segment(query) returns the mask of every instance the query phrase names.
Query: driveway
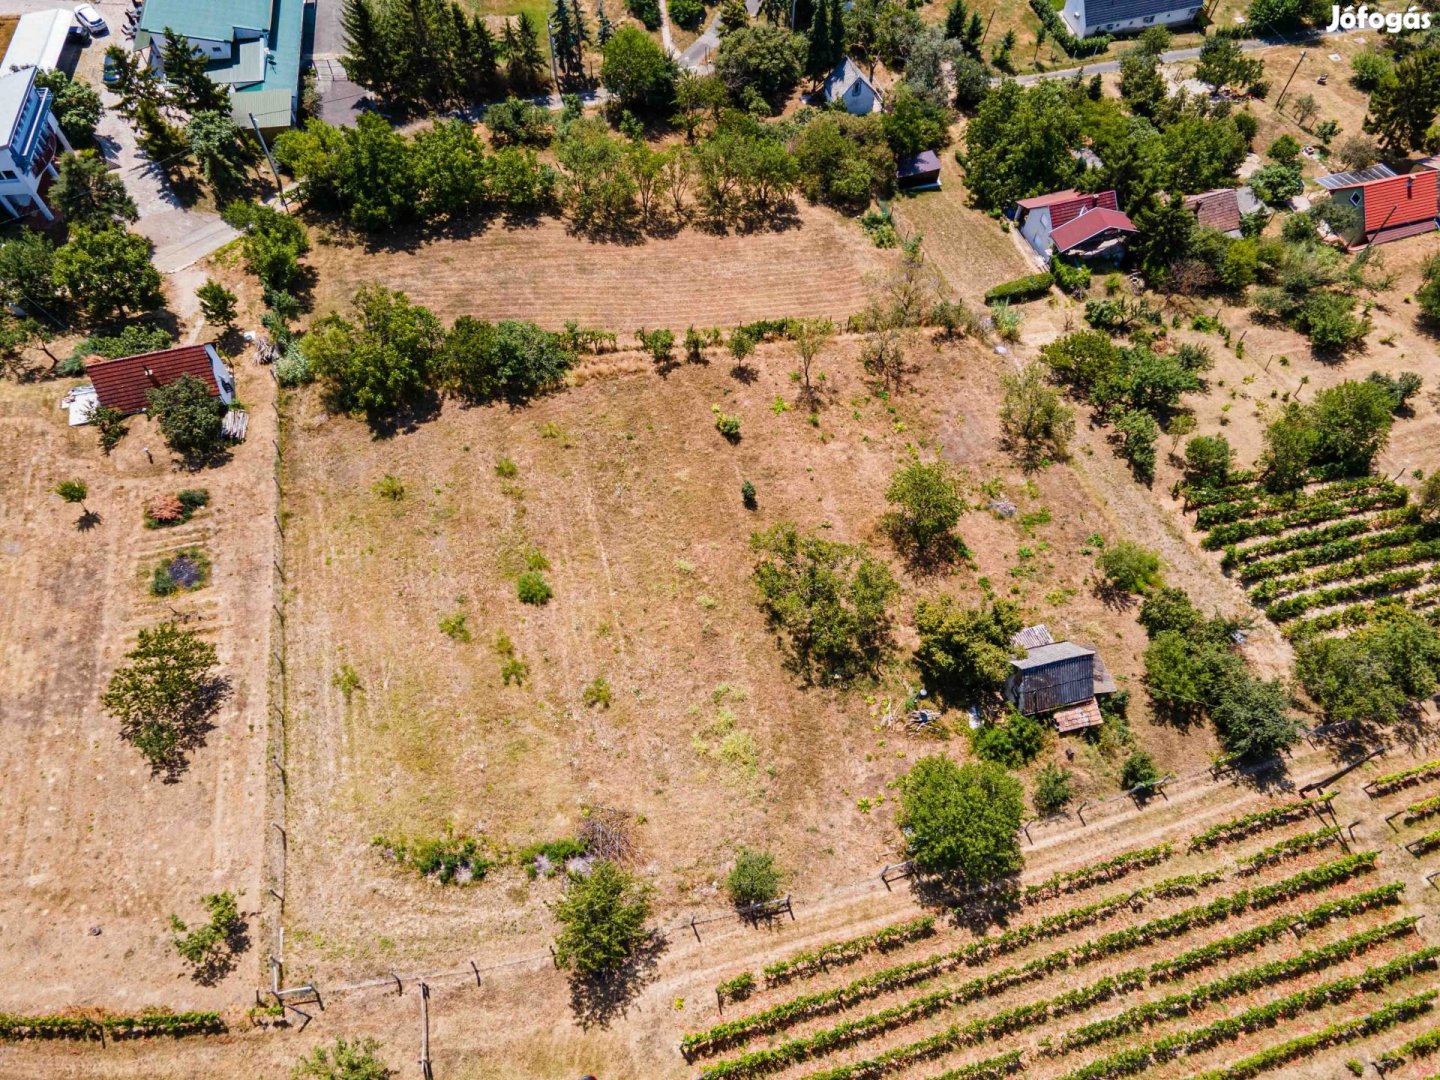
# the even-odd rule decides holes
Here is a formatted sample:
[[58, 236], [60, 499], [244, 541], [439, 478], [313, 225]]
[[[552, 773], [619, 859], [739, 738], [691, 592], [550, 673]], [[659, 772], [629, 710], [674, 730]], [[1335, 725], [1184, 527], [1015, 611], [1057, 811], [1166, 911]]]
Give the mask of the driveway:
[[[710, 59], [720, 43], [721, 18], [718, 11], [703, 34], [689, 47], [677, 55], [677, 61], [682, 67], [693, 70], [701, 74], [708, 72], [711, 66]], [[746, 0], [746, 7], [752, 20], [757, 17], [760, 7], [760, 0]], [[667, 42], [667, 48], [671, 48], [669, 42], [668, 12], [662, 0], [661, 10], [665, 17], [664, 31]]]
[[370, 104], [368, 91], [350, 80], [340, 60], [345, 50], [344, 32], [341, 23], [343, 0], [316, 0], [314, 30], [310, 59], [316, 69], [316, 88], [321, 100], [319, 114], [321, 119], [333, 125], [352, 126], [360, 113], [366, 111]]

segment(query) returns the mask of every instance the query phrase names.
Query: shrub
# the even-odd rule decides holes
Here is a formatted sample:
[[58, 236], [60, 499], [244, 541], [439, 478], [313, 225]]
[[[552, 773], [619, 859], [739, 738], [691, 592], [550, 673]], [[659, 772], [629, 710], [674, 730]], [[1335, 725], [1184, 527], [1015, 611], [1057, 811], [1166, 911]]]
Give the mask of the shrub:
[[479, 842], [472, 836], [456, 836], [448, 824], [441, 836], [414, 839], [392, 838], [381, 835], [372, 838], [372, 845], [402, 867], [413, 871], [423, 878], [435, 878], [441, 885], [462, 884], [483, 880], [495, 863], [482, 853]]
[[387, 473], [372, 485], [372, 490], [377, 497], [393, 502], [397, 502], [403, 499], [405, 494], [405, 485], [399, 478]]
[[1097, 566], [1109, 587], [1127, 593], [1146, 595], [1161, 583], [1160, 560], [1158, 554], [1129, 540], [1123, 540], [1102, 551], [1097, 559]]
[[521, 574], [517, 580], [517, 595], [521, 602], [532, 605], [544, 605], [551, 599], [553, 594], [552, 589], [540, 571], [531, 570]]
[[348, 1041], [340, 1036], [331, 1045], [318, 1047], [299, 1061], [291, 1072], [291, 1080], [391, 1080], [394, 1072], [376, 1055], [381, 1046], [378, 1041], [369, 1037]]
[[1011, 306], [1009, 301], [1001, 299], [994, 302], [990, 307], [991, 320], [997, 335], [1004, 341], [1013, 343], [1019, 340], [1023, 316], [1019, 310]]
[[1120, 784], [1124, 790], [1132, 790], [1138, 787], [1147, 787], [1159, 780], [1160, 775], [1152, 757], [1147, 751], [1137, 750], [1128, 757], [1122, 768]]
[[1045, 746], [1046, 728], [1035, 718], [1013, 711], [1003, 725], [988, 724], [973, 732], [972, 741], [976, 754], [983, 760], [1014, 769], [1020, 768], [1032, 761]]
[[668, 6], [671, 19], [677, 24], [686, 29], [695, 29], [704, 16], [704, 7], [701, 0], [670, 0]]
[[177, 936], [172, 940], [177, 953], [194, 969], [197, 976], [207, 979], [227, 967], [244, 923], [238, 911], [235, 895], [229, 891], [205, 896], [200, 900], [209, 917], [208, 923], [192, 928], [172, 913], [169, 920], [170, 928]]
[[746, 509], [755, 510], [758, 506], [756, 489], [753, 483], [747, 479], [742, 482], [741, 489], [742, 504]]
[[1221, 487], [1227, 483], [1234, 456], [1228, 440], [1223, 436], [1196, 436], [1185, 445], [1185, 475], [1187, 483], [1200, 487]]
[[166, 385], [148, 390], [146, 394], [149, 414], [157, 422], [169, 449], [193, 461], [202, 461], [217, 452], [222, 442], [222, 424], [226, 407], [218, 397], [212, 396], [205, 382], [187, 373]]
[[614, 974], [631, 958], [648, 935], [645, 926], [651, 911], [648, 888], [612, 860], [602, 859], [594, 863], [587, 875], [571, 874], [564, 897], [555, 905], [554, 913], [562, 928], [555, 942], [555, 960], [559, 967], [572, 969], [579, 978], [586, 981], [604, 978]]
[[739, 440], [741, 433], [741, 422], [739, 417], [731, 414], [727, 414], [721, 411], [717, 404], [711, 407], [715, 418], [715, 428], [724, 438], [733, 443]]
[[894, 508], [886, 517], [886, 526], [896, 543], [910, 550], [918, 559], [947, 555], [954, 544], [953, 530], [966, 506], [958, 485], [949, 468], [941, 461], [929, 464], [913, 459], [893, 474], [885, 494], [886, 501]]
[[275, 361], [274, 368], [276, 380], [281, 387], [290, 388], [308, 384], [314, 378], [308, 358], [300, 341], [293, 341], [288, 344], [280, 357]]
[[1018, 304], [1046, 296], [1055, 281], [1055, 277], [1049, 272], [1024, 276], [992, 287], [984, 295], [985, 304], [990, 305], [999, 299]]
[[457, 611], [439, 618], [439, 627], [442, 633], [458, 643], [469, 643], [472, 639], [472, 635], [467, 623], [467, 614], [462, 611]]
[[1004, 393], [1000, 413], [1001, 427], [1008, 445], [1027, 468], [1035, 468], [1053, 459], [1064, 459], [1068, 451], [1068, 443], [1074, 432], [1074, 411], [1062, 402], [1058, 388], [1047, 384], [1040, 365], [1031, 364], [1018, 374], [1006, 374], [1001, 377]]
[[150, 595], [157, 597], [166, 597], [182, 591], [192, 591], [205, 585], [209, 578], [209, 559], [197, 548], [190, 548], [165, 559], [154, 569], [149, 586]]
[[959, 765], [946, 756], [931, 756], [920, 758], [903, 781], [898, 823], [917, 870], [923, 873], [959, 876], [969, 884], [983, 884], [1018, 873], [1023, 863], [1017, 836], [1023, 810], [1023, 794], [1020, 784], [999, 766], [987, 762]]
[[737, 854], [735, 862], [725, 880], [725, 887], [732, 903], [738, 907], [745, 907], [774, 899], [779, 895], [783, 879], [771, 853], [743, 848]]
[[1032, 799], [1036, 814], [1042, 817], [1048, 817], [1060, 813], [1073, 798], [1071, 784], [1074, 775], [1070, 771], [1053, 763], [1049, 763], [1037, 774]]
[[582, 689], [582, 703], [589, 708], [597, 706], [608, 709], [612, 700], [612, 689], [606, 678], [602, 676], [598, 676]]
[[91, 422], [95, 426], [102, 451], [108, 455], [115, 447], [128, 431], [125, 415], [118, 409], [106, 406], [98, 406], [90, 411]]

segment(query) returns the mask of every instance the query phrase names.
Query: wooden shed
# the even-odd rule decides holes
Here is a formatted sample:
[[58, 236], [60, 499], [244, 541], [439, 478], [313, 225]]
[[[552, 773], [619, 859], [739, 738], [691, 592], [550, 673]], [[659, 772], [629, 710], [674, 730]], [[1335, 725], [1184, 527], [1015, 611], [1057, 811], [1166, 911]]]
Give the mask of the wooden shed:
[[1049, 712], [1083, 702], [1094, 696], [1094, 650], [1069, 642], [1057, 642], [1029, 649], [1026, 657], [1011, 660], [1012, 672], [1005, 685], [1006, 698], [1014, 704], [1020, 712], [1030, 715]]

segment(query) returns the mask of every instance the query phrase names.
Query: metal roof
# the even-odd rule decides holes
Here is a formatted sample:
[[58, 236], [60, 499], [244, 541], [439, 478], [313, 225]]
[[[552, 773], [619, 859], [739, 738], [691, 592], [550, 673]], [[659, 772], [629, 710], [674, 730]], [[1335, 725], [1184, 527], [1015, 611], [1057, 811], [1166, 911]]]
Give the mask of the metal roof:
[[938, 172], [942, 166], [938, 153], [933, 150], [927, 150], [900, 159], [897, 166], [897, 178], [904, 179], [919, 175]]
[[1315, 183], [1328, 190], [1351, 187], [1371, 181], [1388, 178], [1397, 175], [1388, 165], [1380, 164], [1365, 169], [1325, 175], [1315, 178]]
[[1045, 623], [1027, 627], [1011, 637], [1010, 642], [1013, 647], [1029, 650], [1035, 649], [1042, 646], [1054, 644], [1054, 639]]
[[25, 68], [18, 71], [0, 74], [0, 146], [9, 146], [28, 100], [35, 74], [35, 68]]
[[1010, 664], [1022, 671], [1029, 671], [1042, 668], [1048, 665], [1080, 657], [1094, 657], [1094, 650], [1068, 641], [1039, 646], [1028, 650], [1028, 655], [1022, 659], [1012, 659]]
[[1156, 16], [1174, 11], [1187, 5], [1176, 3], [1176, 0], [1084, 0], [1084, 19], [1086, 24], [1091, 27], [1149, 16]]
[[260, 32], [271, 30], [272, 0], [146, 0], [139, 22], [139, 28], [158, 37], [168, 28], [191, 38], [219, 41], [231, 41], [237, 28]]
[[9, 71], [15, 68], [36, 67], [46, 70], [55, 68], [66, 44], [69, 27], [74, 21], [74, 12], [66, 8], [28, 13], [21, 16], [0, 65], [0, 70]]

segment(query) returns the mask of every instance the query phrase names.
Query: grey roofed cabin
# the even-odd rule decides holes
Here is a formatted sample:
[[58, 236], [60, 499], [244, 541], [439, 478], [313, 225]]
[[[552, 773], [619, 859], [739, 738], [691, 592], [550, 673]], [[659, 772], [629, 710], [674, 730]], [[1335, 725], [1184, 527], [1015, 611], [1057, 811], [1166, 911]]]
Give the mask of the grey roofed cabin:
[[1069, 642], [1057, 642], [1029, 649], [1025, 658], [1010, 660], [1013, 671], [1006, 684], [1006, 697], [1023, 713], [1030, 715], [1047, 712], [1085, 701], [1094, 696], [1094, 650]]

